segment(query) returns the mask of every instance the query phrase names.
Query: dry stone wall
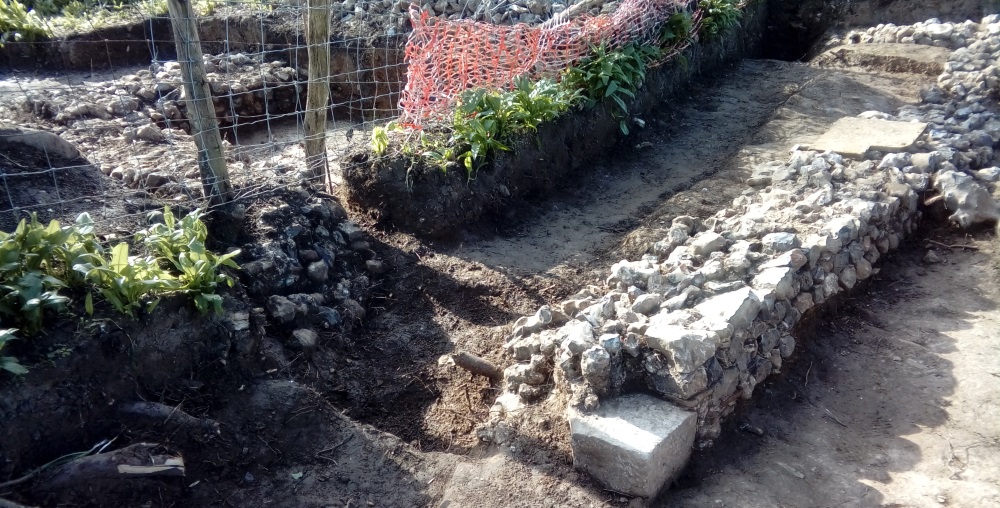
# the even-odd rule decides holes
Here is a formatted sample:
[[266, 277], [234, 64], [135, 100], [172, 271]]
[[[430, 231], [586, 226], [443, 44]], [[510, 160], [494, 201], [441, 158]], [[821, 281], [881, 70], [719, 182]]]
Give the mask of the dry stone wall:
[[[514, 363], [505, 370], [504, 392], [496, 401], [494, 426], [517, 415], [517, 409], [550, 396], [563, 399], [569, 407], [571, 426], [578, 415], [592, 413], [624, 393], [647, 392], [697, 415], [696, 446], [707, 446], [719, 435], [721, 419], [733, 411], [738, 399], [748, 399], [767, 376], [780, 370], [797, 346], [792, 330], [806, 317], [878, 274], [878, 262], [914, 233], [923, 215], [923, 197], [938, 195], [954, 221], [964, 227], [1000, 219], [1000, 209], [992, 196], [1000, 171], [991, 165], [1000, 135], [1000, 123], [987, 105], [1000, 88], [995, 62], [1000, 55], [1000, 16], [990, 16], [977, 23], [951, 24], [948, 45], [954, 49], [937, 84], [924, 92], [922, 102], [894, 113], [866, 112], [862, 117], [927, 124], [925, 133], [907, 152], [868, 153], [854, 161], [832, 152], [793, 150], [787, 159], [755, 166], [746, 191], [727, 208], [706, 219], [676, 217], [666, 236], [640, 260], [622, 261], [613, 265], [603, 286], [588, 286], [564, 301], [541, 307], [535, 315], [518, 319], [506, 347]], [[912, 27], [896, 27], [904, 33], [945, 33], [934, 20]]]

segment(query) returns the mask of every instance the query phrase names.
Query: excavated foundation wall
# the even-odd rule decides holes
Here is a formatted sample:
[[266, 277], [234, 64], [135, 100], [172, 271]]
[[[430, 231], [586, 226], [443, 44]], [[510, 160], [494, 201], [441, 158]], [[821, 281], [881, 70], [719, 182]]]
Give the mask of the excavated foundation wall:
[[[926, 198], [945, 205], [953, 221], [964, 227], [1000, 219], [1000, 207], [991, 195], [1000, 179], [1000, 168], [994, 167], [994, 147], [1000, 145], [1000, 123], [993, 105], [1000, 89], [1000, 72], [993, 64], [1000, 55], [1000, 16], [992, 15], [978, 22], [944, 23], [934, 19], [909, 27], [890, 26], [849, 34], [848, 40], [868, 42], [891, 40], [953, 48], [937, 83], [922, 92], [922, 102], [893, 112], [865, 112], [862, 118], [924, 128], [923, 133], [908, 149], [886, 154], [872, 151], [853, 159], [831, 152], [794, 150], [788, 159], [755, 165], [745, 193], [709, 219], [678, 216], [663, 238], [639, 261], [621, 261], [612, 267], [604, 286], [590, 286], [564, 301], [542, 307], [536, 314], [516, 321], [507, 349], [514, 364], [505, 369], [504, 392], [497, 400], [494, 425], [503, 425], [505, 418], [516, 419], [520, 408], [552, 396], [567, 403], [571, 421], [581, 414], [608, 415], [602, 407], [631, 392], [650, 393], [696, 415], [697, 429], [689, 446], [706, 447], [720, 434], [720, 420], [733, 411], [739, 399], [748, 399], [764, 378], [778, 371], [796, 349], [795, 328], [812, 314], [850, 294], [879, 272], [878, 261], [916, 231]], [[595, 445], [593, 436], [583, 436], [597, 459], [607, 462], [625, 446], [611, 439]], [[610, 472], [602, 465], [606, 484], [635, 475], [635, 470]], [[592, 472], [587, 457], [576, 456], [577, 465]], [[889, 130], [892, 123], [875, 125], [876, 130]]]

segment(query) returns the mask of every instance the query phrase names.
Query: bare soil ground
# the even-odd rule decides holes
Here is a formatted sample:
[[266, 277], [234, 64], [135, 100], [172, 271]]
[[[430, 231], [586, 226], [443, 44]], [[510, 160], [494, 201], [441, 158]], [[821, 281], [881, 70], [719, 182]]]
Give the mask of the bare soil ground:
[[[971, 236], [944, 228], [926, 232], [928, 238], [949, 245], [969, 245], [972, 249], [946, 249], [935, 243], [920, 241], [893, 257], [870, 285], [870, 293], [845, 304], [837, 318], [817, 322], [792, 368], [780, 378], [769, 380], [758, 402], [734, 420], [713, 449], [696, 457], [680, 487], [664, 498], [662, 506], [732, 506], [749, 507], [836, 506], [977, 507], [1000, 506], [1000, 388], [996, 333], [1000, 326], [1000, 278], [996, 237], [986, 231]], [[939, 265], [923, 262], [927, 249], [934, 249], [945, 261]], [[739, 429], [744, 424], [764, 432], [759, 436]]]

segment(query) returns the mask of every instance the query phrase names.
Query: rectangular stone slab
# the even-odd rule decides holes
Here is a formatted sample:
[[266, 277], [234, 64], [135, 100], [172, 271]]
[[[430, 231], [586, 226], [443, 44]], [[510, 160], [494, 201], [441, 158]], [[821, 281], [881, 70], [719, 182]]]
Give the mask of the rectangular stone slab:
[[838, 120], [815, 142], [809, 145], [811, 149], [823, 151], [828, 150], [849, 157], [861, 157], [869, 150], [888, 152], [901, 151], [911, 146], [927, 128], [927, 123], [911, 122], [903, 122], [852, 117], [846, 117]]
[[696, 414], [681, 409], [666, 401], [644, 394], [629, 394], [606, 402], [594, 413], [586, 414], [570, 408], [568, 414], [575, 467], [588, 473], [611, 490], [632, 496], [653, 497], [670, 480], [678, 474], [687, 462], [694, 444], [696, 432]]

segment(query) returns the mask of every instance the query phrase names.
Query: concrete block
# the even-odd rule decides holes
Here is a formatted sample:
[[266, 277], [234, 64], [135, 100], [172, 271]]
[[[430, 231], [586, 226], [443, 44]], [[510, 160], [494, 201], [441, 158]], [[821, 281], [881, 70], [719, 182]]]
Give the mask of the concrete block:
[[596, 413], [585, 414], [571, 408], [568, 411], [575, 467], [588, 473], [611, 490], [632, 496], [651, 497], [657, 494], [664, 485], [678, 474], [687, 462], [694, 444], [697, 427], [695, 413], [682, 410], [666, 401], [642, 394], [629, 394], [604, 403]]

